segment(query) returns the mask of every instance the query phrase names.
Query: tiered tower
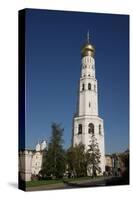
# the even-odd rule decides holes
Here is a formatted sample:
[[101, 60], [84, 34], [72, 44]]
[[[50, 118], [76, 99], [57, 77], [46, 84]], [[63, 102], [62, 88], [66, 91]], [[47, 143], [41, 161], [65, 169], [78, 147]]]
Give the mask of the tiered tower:
[[104, 139], [104, 128], [103, 119], [100, 118], [98, 112], [98, 84], [95, 75], [95, 57], [94, 59], [95, 54], [95, 50], [94, 46], [90, 43], [89, 38], [89, 32], [87, 35], [87, 41], [83, 47], [81, 49], [81, 72], [79, 84], [78, 103], [77, 112], [74, 118], [73, 125], [73, 146], [80, 143], [84, 144], [86, 149], [87, 149], [89, 144], [90, 144], [91, 138], [91, 134], [94, 134], [97, 139], [101, 155], [100, 162], [100, 166], [103, 173], [105, 170], [105, 160]]

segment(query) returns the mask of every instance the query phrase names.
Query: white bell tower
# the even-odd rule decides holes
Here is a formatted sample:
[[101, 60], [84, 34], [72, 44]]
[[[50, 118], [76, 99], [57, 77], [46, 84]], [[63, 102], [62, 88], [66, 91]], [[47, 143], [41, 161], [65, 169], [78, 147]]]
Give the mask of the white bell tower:
[[97, 139], [98, 144], [101, 155], [99, 167], [100, 166], [103, 173], [105, 170], [105, 160], [104, 139], [104, 128], [103, 119], [100, 118], [98, 112], [98, 86], [97, 81], [95, 75], [95, 60], [94, 56], [95, 54], [95, 50], [94, 45], [90, 44], [89, 37], [89, 33], [88, 31], [87, 37], [87, 41], [85, 45], [81, 48], [81, 72], [79, 84], [78, 102], [77, 106], [77, 112], [73, 120], [73, 145], [81, 143], [85, 145], [86, 149], [87, 149], [91, 139], [91, 134], [94, 133], [94, 134]]

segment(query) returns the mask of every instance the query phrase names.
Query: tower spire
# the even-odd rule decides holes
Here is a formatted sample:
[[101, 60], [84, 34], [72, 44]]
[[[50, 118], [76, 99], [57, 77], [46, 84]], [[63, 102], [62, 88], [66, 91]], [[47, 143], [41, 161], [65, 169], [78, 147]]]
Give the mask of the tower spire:
[[87, 42], [89, 43], [90, 36], [89, 32], [89, 28], [87, 34]]

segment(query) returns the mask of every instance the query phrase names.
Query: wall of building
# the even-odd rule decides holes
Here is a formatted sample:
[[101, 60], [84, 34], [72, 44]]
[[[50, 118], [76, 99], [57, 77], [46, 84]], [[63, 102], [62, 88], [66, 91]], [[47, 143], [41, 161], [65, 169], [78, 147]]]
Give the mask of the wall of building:
[[20, 151], [19, 154], [19, 170], [20, 178], [25, 181], [29, 181], [31, 180], [32, 168], [32, 161], [33, 155], [32, 151], [26, 150], [24, 151]]
[[40, 145], [39, 142], [36, 146], [35, 150], [21, 150], [19, 153], [19, 170], [20, 178], [24, 181], [31, 181], [32, 174], [33, 175], [38, 175], [41, 169], [42, 169], [43, 155], [44, 149], [45, 149], [47, 145], [45, 140], [43, 140]]
[[40, 171], [42, 168], [43, 155], [42, 151], [38, 151], [40, 152], [35, 152], [32, 159], [32, 174], [37, 175], [38, 175]]
[[19, 171], [21, 179], [25, 181], [31, 181], [32, 174], [33, 175], [38, 175], [41, 169], [42, 169], [43, 153], [42, 151], [34, 151], [26, 150], [24, 151], [20, 151], [19, 156]]

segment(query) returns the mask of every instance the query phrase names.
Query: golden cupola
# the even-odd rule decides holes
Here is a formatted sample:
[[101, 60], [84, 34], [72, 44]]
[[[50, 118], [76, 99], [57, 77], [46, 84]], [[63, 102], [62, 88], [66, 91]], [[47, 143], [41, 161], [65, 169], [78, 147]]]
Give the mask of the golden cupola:
[[87, 42], [82, 46], [81, 51], [81, 56], [83, 57], [87, 56], [91, 56], [94, 57], [95, 50], [94, 46], [90, 43], [89, 38], [89, 31], [87, 34]]

